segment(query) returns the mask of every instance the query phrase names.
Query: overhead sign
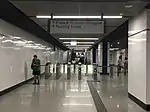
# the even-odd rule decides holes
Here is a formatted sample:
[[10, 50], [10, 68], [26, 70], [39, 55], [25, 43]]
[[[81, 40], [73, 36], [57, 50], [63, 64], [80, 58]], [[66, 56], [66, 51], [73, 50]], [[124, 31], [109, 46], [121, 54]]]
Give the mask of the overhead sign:
[[59, 34], [103, 34], [104, 32], [104, 21], [83, 21], [67, 20], [52, 20], [51, 23], [51, 31], [49, 32], [56, 34], [54, 33]]

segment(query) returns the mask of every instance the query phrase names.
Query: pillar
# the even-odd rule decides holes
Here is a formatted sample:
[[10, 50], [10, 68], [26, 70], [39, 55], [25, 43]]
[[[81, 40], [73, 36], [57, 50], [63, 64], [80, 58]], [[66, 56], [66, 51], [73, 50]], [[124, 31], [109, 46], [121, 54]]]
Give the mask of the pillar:
[[97, 50], [98, 46], [94, 47], [92, 51], [93, 53], [92, 52], [93, 56], [93, 63], [97, 63]]
[[109, 46], [108, 42], [103, 42], [102, 45], [102, 73], [100, 74], [107, 75], [108, 75], [108, 67], [107, 69], [108, 63], [108, 58], [109, 60], [108, 52], [109, 48], [108, 50], [108, 44]]
[[150, 110], [150, 38], [149, 40], [150, 34], [150, 10], [145, 10], [140, 13], [140, 14], [129, 21], [128, 36], [128, 94], [129, 98], [136, 102], [139, 105], [144, 109], [146, 110]]

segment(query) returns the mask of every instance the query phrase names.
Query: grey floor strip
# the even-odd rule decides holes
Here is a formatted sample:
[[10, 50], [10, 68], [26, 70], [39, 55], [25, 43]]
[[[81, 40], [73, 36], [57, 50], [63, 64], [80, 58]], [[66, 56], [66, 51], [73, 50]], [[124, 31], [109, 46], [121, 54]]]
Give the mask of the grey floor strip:
[[107, 112], [107, 110], [104, 105], [100, 97], [97, 92], [96, 88], [94, 87], [93, 82], [89, 81], [87, 81], [88, 85], [92, 95], [95, 105], [96, 106], [97, 112]]

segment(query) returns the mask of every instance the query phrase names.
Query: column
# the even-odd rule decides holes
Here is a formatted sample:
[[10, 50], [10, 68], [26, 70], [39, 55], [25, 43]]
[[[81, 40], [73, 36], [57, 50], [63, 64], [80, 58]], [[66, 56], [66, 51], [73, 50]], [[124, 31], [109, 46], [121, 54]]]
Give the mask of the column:
[[98, 46], [97, 46], [95, 47], [94, 47], [92, 51], [93, 51], [93, 63], [97, 63], [96, 59], [97, 61], [97, 50]]
[[108, 54], [109, 49], [108, 48], [108, 44], [109, 46], [108, 42], [103, 42], [102, 45], [102, 73], [100, 74], [107, 75], [108, 75], [108, 67], [107, 69], [109, 57]]
[[129, 98], [136, 102], [139, 105], [146, 110], [150, 110], [150, 38], [149, 40], [150, 34], [150, 10], [144, 10], [137, 16], [131, 20], [129, 22], [128, 41], [128, 92]]
[[[102, 41], [98, 46], [98, 66], [102, 66], [102, 50], [103, 52], [102, 47]], [[102, 67], [98, 67], [98, 70], [101, 74], [102, 72]]]

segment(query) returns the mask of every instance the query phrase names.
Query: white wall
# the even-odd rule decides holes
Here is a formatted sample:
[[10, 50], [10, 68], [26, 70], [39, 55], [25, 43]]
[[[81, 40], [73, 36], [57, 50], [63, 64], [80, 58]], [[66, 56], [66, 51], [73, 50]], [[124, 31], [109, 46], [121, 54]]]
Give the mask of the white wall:
[[[128, 86], [129, 84], [128, 89], [129, 93], [130, 93], [135, 96], [139, 99], [145, 103], [146, 103], [146, 41], [136, 42], [137, 41], [133, 41], [131, 42], [135, 44], [129, 44], [128, 47], [129, 51], [128, 49], [128, 55], [129, 59], [128, 61], [129, 65], [128, 70]], [[141, 33], [140, 33], [129, 38], [130, 39], [146, 38], [146, 31]]]
[[[12, 86], [24, 81], [24, 80], [28, 79], [32, 77], [31, 64], [32, 58], [34, 54], [38, 54], [37, 55], [41, 60], [41, 64], [45, 64], [45, 60], [46, 60], [45, 56], [46, 52], [45, 50], [39, 50], [31, 48], [26, 48], [22, 46], [15, 46], [17, 45], [11, 42], [7, 42], [3, 43], [4, 41], [4, 40], [8, 40], [12, 39], [12, 36], [22, 37], [21, 38], [20, 40], [34, 41], [35, 43], [44, 45], [45, 46], [49, 46], [49, 44], [42, 40], [28, 33], [23, 30], [8, 23], [0, 19], [0, 34], [8, 35], [3, 39], [2, 40], [2, 36], [0, 36], [0, 91], [1, 91]], [[41, 72], [45, 72], [44, 71], [43, 67]]]
[[[128, 92], [133, 95], [140, 100], [145, 103], [148, 103], [146, 97], [146, 86], [147, 88], [146, 81], [146, 76], [147, 74], [146, 69], [146, 65], [147, 59], [145, 58], [149, 58], [145, 55], [147, 55], [147, 50], [146, 52], [147, 44], [146, 40], [147, 36], [147, 31], [144, 31], [140, 33], [136, 34], [134, 33], [136, 33], [143, 30], [147, 28], [147, 13], [144, 11], [136, 17], [129, 21], [129, 31], [128, 46], [128, 81]], [[136, 35], [131, 36], [131, 33]]]
[[128, 31], [129, 29], [128, 34], [129, 36], [143, 30], [146, 28], [147, 28], [147, 15], [146, 11], [141, 12], [140, 14], [129, 21], [129, 28]]
[[[146, 89], [147, 90], [146, 93], [147, 104], [150, 104], [150, 93], [149, 95], [150, 91], [150, 31], [147, 31], [147, 47], [146, 45], [147, 49], [146, 48], [147, 56], [146, 54], [147, 58], [146, 69], [147, 74], [146, 79], [146, 86], [147, 84]], [[146, 20], [150, 20], [150, 10], [146, 10], [147, 12], [147, 17], [148, 19]], [[147, 21], [147, 28], [150, 29], [150, 21]]]

